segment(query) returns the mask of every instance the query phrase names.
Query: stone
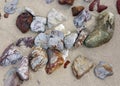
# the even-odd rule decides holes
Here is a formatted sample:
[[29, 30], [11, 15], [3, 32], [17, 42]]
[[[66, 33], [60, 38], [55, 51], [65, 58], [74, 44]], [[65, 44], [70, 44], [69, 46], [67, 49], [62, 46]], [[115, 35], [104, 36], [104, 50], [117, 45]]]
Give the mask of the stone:
[[94, 29], [88, 36], [85, 40], [84, 43], [85, 46], [91, 48], [98, 47], [108, 42], [109, 42], [112, 37], [114, 32], [115, 20], [114, 15], [110, 12], [102, 12], [97, 18], [96, 22], [97, 21], [96, 27], [95, 25]]
[[67, 49], [71, 49], [73, 46], [78, 36], [78, 34], [76, 33], [72, 33], [70, 34], [66, 36], [65, 36], [64, 40], [65, 48]]
[[73, 5], [73, 4], [75, 0], [58, 0], [58, 2], [62, 5], [66, 4], [69, 5]]
[[56, 25], [55, 30], [56, 30], [60, 31], [64, 33], [64, 37], [65, 36], [71, 33], [69, 30], [67, 30], [63, 24], [61, 24], [57, 26]]
[[83, 27], [84, 23], [85, 22], [91, 19], [91, 15], [88, 11], [84, 10], [79, 14], [79, 15], [75, 17], [73, 21], [76, 28], [80, 28]]
[[51, 28], [61, 23], [62, 21], [63, 23], [66, 19], [66, 17], [61, 13], [57, 11], [57, 10], [53, 8], [53, 9], [49, 11], [51, 12], [49, 12], [47, 17], [48, 19], [47, 24], [49, 28]]
[[91, 61], [85, 57], [80, 55], [79, 57], [78, 55], [78, 57], [74, 59], [72, 66], [72, 69], [73, 73], [77, 79], [79, 79], [85, 74], [89, 72], [93, 66], [93, 65], [92, 61]]
[[47, 18], [41, 17], [37, 17], [39, 16], [35, 17], [34, 17], [32, 22], [30, 26], [31, 27], [31, 31], [36, 32], [44, 32], [45, 31], [46, 19]]
[[10, 45], [6, 48], [2, 54], [0, 61], [0, 65], [5, 66], [12, 65], [10, 64], [15, 64], [22, 59], [22, 55], [21, 54], [16, 48], [14, 44], [12, 44]]
[[17, 17], [16, 24], [16, 25], [21, 32], [24, 33], [28, 32], [30, 30], [30, 26], [33, 20], [33, 15], [27, 11], [26, 11], [22, 13]]
[[85, 40], [89, 33], [87, 30], [87, 29], [82, 30], [81, 33], [80, 31], [75, 43], [75, 47], [77, 48], [82, 45], [83, 45], [84, 40]]
[[18, 39], [17, 43], [16, 41], [16, 46], [20, 47], [23, 46], [31, 48], [34, 46], [34, 38], [32, 37], [26, 37]]
[[7, 2], [4, 7], [4, 12], [8, 14], [12, 14], [15, 13], [17, 7], [18, 1], [19, 0], [12, 0], [11, 2]]
[[29, 80], [29, 62], [27, 57], [23, 57], [19, 63], [18, 63], [16, 72], [20, 79], [20, 80], [24, 81]]
[[49, 48], [48, 47], [49, 35], [48, 35], [44, 33], [42, 33], [38, 34], [35, 38], [34, 43], [36, 46], [40, 46], [45, 49]]
[[72, 15], [75, 16], [79, 15], [84, 9], [84, 7], [82, 6], [76, 6], [72, 7]]
[[93, 0], [83, 0], [86, 2], [91, 2]]
[[53, 2], [55, 0], [46, 0], [46, 3], [49, 4]]
[[29, 7], [25, 7], [25, 11], [29, 12], [31, 15], [35, 16], [35, 15], [34, 11], [30, 8]]
[[30, 66], [33, 71], [36, 72], [41, 68], [45, 66], [47, 64], [48, 60], [47, 54], [45, 50], [40, 47], [35, 47], [32, 52], [31, 55], [30, 62]]
[[120, 0], [117, 0], [116, 5], [117, 10], [120, 15]]
[[112, 66], [107, 63], [103, 61], [100, 61], [98, 65], [96, 65], [96, 67], [94, 69], [95, 76], [103, 80], [107, 77], [113, 75], [113, 73]]
[[12, 68], [9, 70], [8, 71], [5, 75], [4, 80], [4, 86], [21, 86], [21, 82], [22, 83], [19, 79], [16, 73], [16, 68]]
[[53, 49], [49, 49], [47, 50], [48, 58], [48, 62], [46, 66], [46, 72], [47, 74], [51, 74], [56, 70], [61, 67], [64, 63], [64, 60], [60, 51]]

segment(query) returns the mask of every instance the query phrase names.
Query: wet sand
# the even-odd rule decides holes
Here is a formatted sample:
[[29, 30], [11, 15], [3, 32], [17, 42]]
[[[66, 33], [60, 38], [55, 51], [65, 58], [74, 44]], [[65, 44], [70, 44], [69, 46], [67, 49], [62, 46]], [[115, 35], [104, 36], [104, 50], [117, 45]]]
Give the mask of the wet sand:
[[[72, 62], [74, 58], [81, 54], [87, 57], [93, 61], [96, 65], [99, 61], [105, 61], [111, 64], [112, 64], [114, 73], [114, 75], [105, 79], [106, 80], [101, 80], [94, 76], [93, 69], [88, 73], [84, 75], [81, 79], [77, 80], [73, 75], [71, 69], [71, 64], [69, 64], [66, 70], [62, 67], [60, 68], [52, 74], [51, 75], [47, 75], [44, 69], [45, 68], [40, 69], [39, 71], [34, 73], [35, 72], [30, 71], [30, 80], [25, 82], [24, 82], [22, 86], [119, 86], [120, 84], [120, 65], [119, 67], [120, 59], [120, 34], [120, 15], [117, 13], [115, 5], [116, 4], [116, 0], [101, 0], [101, 3], [103, 3], [109, 7], [106, 11], [110, 11], [114, 14], [116, 18], [115, 23], [115, 30], [113, 38], [111, 39], [109, 43], [105, 44], [102, 46], [96, 48], [90, 49], [83, 46], [82, 46], [77, 49], [71, 49], [69, 53], [69, 55], [67, 59], [71, 61], [72, 64]], [[67, 21], [63, 23], [65, 26], [67, 30], [75, 31], [75, 27], [73, 24], [73, 19], [70, 6], [63, 6], [58, 4], [56, 0], [52, 3], [48, 5], [49, 4], [46, 4], [44, 0], [19, 0], [19, 2], [17, 12], [9, 16], [9, 18], [5, 19], [3, 16], [4, 12], [3, 9], [5, 4], [4, 0], [0, 0], [0, 11], [2, 15], [2, 17], [0, 21], [0, 54], [2, 54], [3, 50], [10, 44], [22, 37], [30, 36], [34, 36], [38, 35], [30, 31], [28, 33], [24, 34], [21, 33], [18, 29], [15, 24], [16, 23], [16, 19], [19, 14], [21, 9], [22, 9], [26, 6], [30, 8], [34, 11], [36, 15], [46, 17], [50, 9], [55, 8], [59, 11], [63, 13], [68, 17]], [[13, 66], [8, 66], [10, 67], [0, 67], [0, 86], [3, 86], [3, 81], [5, 73]], [[74, 6], [81, 5], [86, 7], [87, 10], [88, 8], [88, 3], [87, 3], [82, 0], [76, 0], [74, 4]], [[97, 13], [96, 12], [92, 12], [92, 14], [97, 15]], [[28, 51], [23, 52], [26, 54], [27, 52]], [[40, 82], [40, 85], [37, 83]], [[8, 1], [10, 0], [6, 0]]]

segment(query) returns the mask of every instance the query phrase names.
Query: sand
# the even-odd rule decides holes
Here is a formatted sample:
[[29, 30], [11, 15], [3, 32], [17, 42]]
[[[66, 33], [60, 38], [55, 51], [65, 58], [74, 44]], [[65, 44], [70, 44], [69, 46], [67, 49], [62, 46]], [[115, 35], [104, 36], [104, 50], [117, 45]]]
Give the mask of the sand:
[[[119, 66], [120, 60], [120, 34], [120, 15], [117, 13], [115, 5], [116, 4], [116, 0], [101, 0], [101, 3], [103, 3], [109, 7], [106, 11], [110, 11], [115, 14], [116, 19], [115, 22], [115, 30], [113, 38], [111, 39], [109, 43], [105, 44], [102, 46], [96, 48], [90, 49], [83, 46], [80, 47], [76, 49], [71, 49], [69, 53], [69, 55], [67, 59], [71, 61], [72, 64], [72, 62], [74, 58], [81, 54], [87, 57], [92, 60], [96, 64], [100, 61], [105, 61], [111, 64], [112, 64], [114, 73], [114, 75], [105, 79], [106, 80], [101, 80], [95, 77], [93, 71], [93, 69], [88, 73], [78, 80], [73, 76], [71, 69], [71, 64], [70, 64], [69, 64], [67, 69], [65, 69], [62, 67], [56, 71], [52, 74], [51, 75], [47, 75], [44, 69], [45, 68], [40, 69], [39, 71], [34, 73], [35, 72], [30, 71], [30, 80], [25, 82], [24, 82], [22, 86], [120, 86], [120, 64]], [[4, 0], [0, 0], [0, 12], [2, 15], [2, 17], [0, 21], [0, 54], [2, 54], [3, 50], [10, 44], [14, 42], [18, 39], [22, 37], [31, 36], [35, 36], [38, 34], [32, 33], [30, 30], [28, 33], [24, 34], [21, 33], [18, 29], [15, 24], [16, 23], [16, 19], [22, 9], [26, 6], [34, 10], [35, 14], [40, 16], [44, 16], [46, 17], [50, 9], [55, 8], [59, 11], [65, 14], [68, 18], [68, 19], [64, 24], [66, 27], [66, 29], [73, 31], [75, 30], [75, 26], [73, 24], [73, 18], [71, 14], [71, 7], [67, 6], [62, 6], [57, 3], [57, 0], [50, 4], [49, 5], [45, 3], [45, 0], [19, 0], [19, 2], [17, 12], [9, 16], [9, 18], [5, 19], [3, 16], [4, 12], [3, 9], [5, 4]], [[3, 86], [3, 81], [5, 73], [13, 66], [8, 66], [10, 67], [0, 67], [0, 86]], [[88, 3], [86, 3], [82, 0], [75, 0], [74, 6], [81, 5], [85, 6], [86, 8], [87, 10], [88, 8]], [[92, 14], [97, 15], [97, 13], [96, 12], [92, 12]], [[40, 85], [37, 83], [40, 82]], [[23, 53], [27, 53], [26, 51]], [[8, 1], [10, 0], [6, 0]]]

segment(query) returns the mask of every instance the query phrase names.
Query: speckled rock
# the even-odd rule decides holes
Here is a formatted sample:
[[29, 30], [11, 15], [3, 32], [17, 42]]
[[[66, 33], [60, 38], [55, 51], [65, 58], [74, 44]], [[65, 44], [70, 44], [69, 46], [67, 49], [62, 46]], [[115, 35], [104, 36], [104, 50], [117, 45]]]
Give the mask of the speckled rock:
[[48, 14], [47, 19], [48, 17], [48, 20], [47, 24], [49, 28], [53, 28], [52, 27], [57, 25], [60, 24], [60, 23], [65, 21], [66, 19], [66, 18], [63, 14], [59, 12], [55, 9], [53, 7], [53, 10], [52, 8]]
[[48, 60], [47, 54], [45, 50], [40, 47], [35, 47], [32, 52], [31, 54], [30, 61], [30, 66], [32, 70], [36, 72], [37, 71], [44, 66], [45, 66]]
[[78, 34], [76, 33], [72, 33], [70, 34], [66, 36], [65, 36], [64, 40], [65, 48], [69, 49], [72, 48], [78, 36]]
[[18, 1], [19, 0], [12, 0], [11, 2], [7, 2], [4, 7], [4, 12], [10, 14], [16, 13], [15, 12], [17, 7]]
[[57, 51], [59, 50], [52, 49], [48, 49], [47, 51], [48, 57], [48, 62], [46, 66], [46, 70], [47, 74], [51, 74], [52, 73], [57, 69], [63, 65], [64, 61], [63, 57], [62, 56], [61, 52]]
[[100, 63], [95, 67], [94, 72], [96, 76], [97, 77], [103, 80], [107, 77], [113, 75], [113, 73], [112, 66], [105, 62], [101, 61], [102, 62], [98, 62]]
[[114, 28], [115, 20], [114, 15], [110, 12], [104, 12], [100, 14], [97, 18], [97, 23], [94, 30], [92, 31], [86, 39], [84, 43], [86, 47], [92, 48], [100, 46], [108, 42], [109, 42], [112, 37], [114, 32]]
[[73, 74], [77, 77], [75, 78], [79, 79], [85, 74], [90, 71], [90, 70], [93, 66], [93, 64], [90, 60], [83, 56], [77, 56], [79, 57], [75, 58], [74, 62], [73, 60], [72, 68]]
[[19, 63], [18, 63], [17, 67], [17, 71], [16, 72], [20, 79], [20, 80], [24, 81], [29, 80], [29, 66], [28, 57], [23, 57]]
[[49, 35], [48, 35], [44, 33], [42, 33], [38, 34], [35, 38], [34, 43], [36, 46], [40, 46], [45, 49], [49, 48], [48, 47], [48, 45]]
[[33, 21], [32, 22], [30, 28], [31, 26], [31, 31], [36, 32], [44, 32], [45, 31], [46, 19], [47, 18], [41, 17], [34, 17]]
[[22, 56], [20, 52], [16, 49], [14, 44], [12, 44], [8, 46], [4, 51], [2, 55], [0, 60], [0, 64], [3, 66], [7, 66], [12, 64], [16, 64], [18, 61], [22, 59]]

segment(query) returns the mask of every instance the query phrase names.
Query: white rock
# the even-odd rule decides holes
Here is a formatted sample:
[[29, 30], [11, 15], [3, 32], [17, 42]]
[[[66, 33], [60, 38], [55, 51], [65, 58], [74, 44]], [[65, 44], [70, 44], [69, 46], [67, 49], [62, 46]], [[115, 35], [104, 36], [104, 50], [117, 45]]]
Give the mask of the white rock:
[[48, 27], [51, 28], [54, 26], [55, 26], [66, 20], [66, 18], [63, 14], [59, 12], [55, 9], [53, 8], [48, 14]]
[[35, 14], [33, 10], [28, 7], [25, 7], [25, 10], [32, 14], [34, 17], [35, 15]]

